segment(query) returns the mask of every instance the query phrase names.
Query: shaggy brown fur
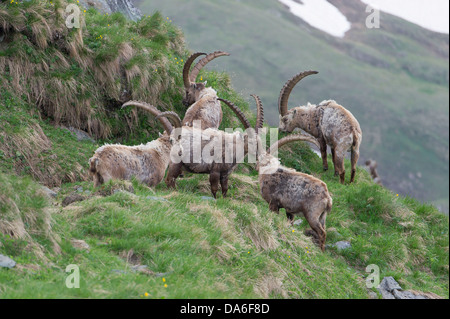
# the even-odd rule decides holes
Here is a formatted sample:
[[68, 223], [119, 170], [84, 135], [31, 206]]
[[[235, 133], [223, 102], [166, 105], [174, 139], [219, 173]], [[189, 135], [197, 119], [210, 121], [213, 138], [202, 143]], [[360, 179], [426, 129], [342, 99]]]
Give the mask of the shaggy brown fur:
[[94, 156], [89, 160], [90, 168], [89, 172], [93, 178], [95, 188], [112, 179], [129, 180], [133, 177], [152, 188], [157, 185], [163, 180], [170, 158], [170, 154], [171, 146], [169, 137], [166, 133], [164, 136], [147, 144], [133, 147], [121, 145], [107, 145], [103, 146], [96, 151]]
[[[325, 224], [327, 214], [331, 212], [332, 206], [332, 199], [328, 191], [326, 184], [313, 176], [297, 172], [281, 165], [279, 160], [269, 153], [263, 153], [259, 155], [258, 165], [260, 189], [263, 198], [269, 205], [270, 210], [279, 213], [280, 208], [285, 208], [287, 217], [292, 223], [294, 219], [294, 215], [303, 215], [308, 222], [317, 238], [319, 247], [324, 251], [326, 239], [326, 233]], [[311, 142], [310, 138], [299, 135], [288, 137], [279, 141], [280, 146], [292, 141], [305, 140]]]
[[314, 136], [319, 141], [324, 170], [328, 170], [327, 153], [327, 145], [331, 146], [333, 164], [335, 169], [335, 176], [339, 175], [341, 184], [345, 184], [345, 170], [344, 161], [346, 152], [351, 152], [351, 158], [352, 170], [350, 183], [354, 182], [356, 171], [356, 167], [360, 154], [359, 150], [362, 139], [362, 132], [359, 124], [355, 117], [346, 109], [332, 100], [322, 102], [318, 106], [309, 104], [306, 106], [298, 107], [287, 111], [287, 104], [289, 95], [296, 83], [308, 75], [317, 73], [311, 71], [301, 73], [292, 79], [286, 84], [281, 92], [280, 97], [279, 108], [281, 117], [279, 127], [281, 131], [290, 133], [299, 128]]
[[223, 118], [223, 114], [220, 102], [218, 99], [216, 91], [211, 88], [206, 88], [204, 84], [200, 83], [201, 84], [195, 84], [195, 90], [196, 102], [187, 110], [184, 118], [182, 122], [183, 126], [193, 127], [195, 121], [200, 121], [201, 125], [201, 129], [205, 129], [210, 128], [218, 129], [220, 125]]
[[377, 168], [378, 165], [376, 161], [372, 160], [368, 160], [365, 164], [369, 169], [371, 175], [375, 183], [376, 183], [381, 186], [382, 186], [382, 184], [380, 176], [378, 175]]
[[[151, 187], [158, 185], [163, 179], [170, 160], [171, 143], [169, 134], [172, 132], [172, 125], [164, 118], [159, 119], [166, 131], [161, 137], [156, 140], [140, 146], [108, 145], [100, 147], [89, 161], [90, 168], [89, 172], [94, 181], [95, 188], [112, 179], [129, 180], [133, 177]], [[131, 105], [139, 107], [147, 111], [156, 116], [162, 113], [153, 106], [140, 102], [131, 101], [123, 105], [123, 107]]]
[[190, 56], [186, 62], [184, 67], [183, 74], [186, 95], [182, 102], [186, 106], [190, 106], [185, 115], [183, 122], [183, 126], [188, 126], [192, 127], [195, 121], [201, 121], [201, 129], [213, 128], [217, 129], [220, 125], [223, 117], [222, 109], [215, 90], [206, 87], [206, 82], [202, 83], [194, 83], [201, 69], [209, 62], [221, 56], [228, 56], [229, 54], [225, 52], [217, 51], [206, 56], [197, 63], [190, 73], [190, 68], [195, 59], [202, 55], [207, 55], [204, 53], [196, 53]]
[[[182, 159], [178, 164], [171, 161], [166, 179], [167, 186], [171, 188], [175, 188], [175, 181], [181, 175], [183, 170], [197, 174], [209, 174], [212, 195], [216, 198], [220, 183], [223, 197], [226, 197], [228, 189], [228, 182], [229, 176], [248, 153], [250, 136], [246, 133], [243, 134], [238, 132], [232, 134], [210, 128], [205, 130], [183, 126], [177, 114], [172, 112], [166, 112], [161, 114], [173, 120], [175, 127], [182, 128], [181, 132], [175, 129], [171, 137], [173, 144], [173, 152], [177, 152]], [[210, 149], [210, 154], [214, 157], [212, 161], [208, 163], [203, 156], [196, 164], [194, 158], [197, 147], [203, 155], [212, 140], [221, 141], [221, 154], [214, 154], [214, 149]], [[250, 129], [250, 124], [243, 114], [235, 105], [228, 101], [222, 100], [232, 108], [238, 116], [246, 129]], [[201, 145], [194, 145], [194, 135], [201, 136]], [[183, 158], [186, 154], [190, 154], [190, 158]], [[231, 147], [233, 151], [231, 156], [229, 152]]]

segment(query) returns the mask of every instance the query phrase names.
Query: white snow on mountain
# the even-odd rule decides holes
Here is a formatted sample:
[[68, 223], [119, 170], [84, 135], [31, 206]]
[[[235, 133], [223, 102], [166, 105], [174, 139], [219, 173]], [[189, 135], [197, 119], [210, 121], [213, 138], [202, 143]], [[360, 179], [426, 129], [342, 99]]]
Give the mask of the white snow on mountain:
[[372, 7], [399, 17], [430, 30], [437, 32], [449, 34], [449, 0], [360, 0], [364, 3], [371, 5]]
[[290, 12], [299, 17], [312, 26], [336, 37], [344, 37], [346, 32], [351, 29], [351, 24], [343, 14], [334, 6], [326, 0], [302, 0], [302, 4], [292, 0], [277, 0], [289, 7]]
[[[362, 2], [382, 11], [396, 16], [430, 30], [442, 33], [449, 34], [449, 0], [361, 0]], [[290, 12], [299, 17], [313, 27], [323, 31], [336, 37], [344, 37], [346, 32], [351, 29], [351, 24], [340, 10], [326, 0], [277, 0], [289, 8]], [[360, 14], [367, 15], [366, 11]]]

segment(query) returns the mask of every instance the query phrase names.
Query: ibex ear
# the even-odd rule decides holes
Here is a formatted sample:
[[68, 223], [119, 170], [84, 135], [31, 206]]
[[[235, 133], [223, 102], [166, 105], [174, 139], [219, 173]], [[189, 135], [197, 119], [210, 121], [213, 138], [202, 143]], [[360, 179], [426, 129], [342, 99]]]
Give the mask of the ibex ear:
[[194, 90], [195, 89], [197, 89], [197, 84], [195, 82], [193, 85]]
[[298, 110], [294, 109], [293, 114], [294, 115], [296, 115], [297, 111]]
[[206, 86], [208, 81], [206, 81], [203, 83], [206, 88]]

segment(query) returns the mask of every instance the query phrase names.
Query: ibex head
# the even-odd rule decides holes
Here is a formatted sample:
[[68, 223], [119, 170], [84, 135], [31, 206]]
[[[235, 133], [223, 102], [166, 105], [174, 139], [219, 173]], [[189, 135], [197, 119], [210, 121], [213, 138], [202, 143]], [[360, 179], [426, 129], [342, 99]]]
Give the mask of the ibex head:
[[[195, 83], [196, 79], [199, 73], [203, 67], [216, 58], [223, 56], [229, 56], [230, 54], [222, 51], [218, 51], [207, 55], [205, 53], [195, 53], [189, 57], [184, 66], [183, 73], [183, 77], [185, 89], [185, 97], [182, 104], [188, 107], [193, 104], [197, 101], [202, 90], [206, 88], [206, 82], [202, 83]], [[191, 73], [190, 68], [193, 63], [198, 57], [203, 55], [206, 55], [206, 56], [197, 63]]]
[[296, 75], [285, 84], [280, 93], [279, 100], [279, 106], [280, 120], [279, 127], [280, 131], [285, 132], [291, 133], [295, 128], [299, 127], [299, 123], [297, 123], [296, 118], [302, 120], [302, 107], [293, 109], [289, 111], [288, 108], [288, 103], [290, 95], [295, 86], [303, 79], [308, 76], [314, 74], [318, 74], [318, 71], [306, 71]]

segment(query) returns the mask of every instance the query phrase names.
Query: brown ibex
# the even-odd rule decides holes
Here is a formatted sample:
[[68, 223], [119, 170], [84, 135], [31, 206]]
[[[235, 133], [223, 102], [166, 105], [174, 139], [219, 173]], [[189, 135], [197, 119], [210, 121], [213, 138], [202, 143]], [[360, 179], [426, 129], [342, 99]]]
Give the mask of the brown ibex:
[[319, 73], [315, 71], [306, 71], [298, 74], [286, 83], [280, 93], [279, 102], [280, 121], [279, 128], [281, 131], [291, 133], [297, 128], [302, 129], [316, 138], [320, 144], [320, 148], [324, 170], [328, 170], [327, 151], [327, 145], [331, 146], [332, 158], [336, 176], [339, 175], [341, 184], [345, 184], [345, 170], [344, 161], [346, 152], [351, 152], [351, 164], [352, 170], [350, 183], [354, 182], [356, 171], [356, 167], [359, 157], [359, 150], [362, 139], [362, 132], [359, 124], [355, 117], [346, 109], [332, 100], [322, 102], [318, 105], [309, 105], [294, 108], [288, 111], [288, 103], [289, 97], [293, 89], [299, 81], [310, 75]]
[[365, 163], [369, 170], [374, 182], [379, 185], [382, 186], [383, 186], [381, 179], [377, 171], [378, 164], [377, 163], [375, 160], [367, 160], [366, 163]]
[[[207, 55], [206, 53], [195, 53], [188, 58], [184, 66], [183, 73], [183, 78], [186, 94], [183, 103], [185, 106], [189, 107], [182, 122], [182, 126], [193, 126], [195, 121], [201, 121], [201, 129], [214, 128], [219, 128], [223, 117], [221, 106], [217, 96], [217, 92], [212, 88], [206, 86], [206, 82], [202, 83], [195, 83], [196, 79], [199, 73], [204, 66], [216, 58], [223, 56], [229, 56], [229, 53], [218, 51]], [[201, 55], [205, 55], [207, 56], [203, 58], [196, 64], [190, 73], [191, 64]]]
[[[118, 144], [112, 145], [107, 144], [97, 149], [94, 155], [89, 161], [90, 167], [89, 172], [93, 178], [95, 188], [112, 179], [129, 180], [133, 177], [151, 187], [158, 185], [163, 179], [170, 160], [171, 143], [170, 142], [170, 134], [172, 131], [172, 126], [168, 120], [164, 118], [159, 119], [165, 130], [164, 134], [159, 138], [146, 144], [138, 146], [127, 146]], [[140, 102], [130, 101], [122, 106], [136, 105], [157, 117], [161, 112], [151, 105]]]
[[[175, 188], [175, 182], [183, 170], [196, 174], [209, 174], [210, 180], [211, 192], [215, 199], [220, 183], [223, 197], [226, 197], [228, 189], [228, 180], [230, 175], [248, 153], [250, 145], [255, 135], [248, 120], [239, 108], [232, 103], [226, 100], [220, 99], [230, 107], [237, 115], [246, 130], [244, 133], [237, 132], [233, 133], [228, 133], [215, 129], [211, 129], [202, 130], [197, 128], [182, 126], [182, 121], [175, 112], [165, 112], [160, 115], [171, 119], [176, 129], [173, 130], [171, 138], [173, 144], [172, 153], [178, 157], [176, 162], [172, 158], [166, 178], [166, 185], [171, 188]], [[211, 141], [216, 147], [211, 147]], [[254, 144], [256, 151], [256, 140]]]
[[331, 212], [332, 206], [332, 199], [328, 191], [327, 185], [322, 181], [310, 175], [298, 172], [293, 169], [287, 168], [281, 165], [279, 159], [272, 155], [279, 148], [288, 143], [298, 141], [306, 141], [318, 145], [318, 142], [312, 137], [300, 134], [288, 136], [275, 143], [266, 153], [261, 149], [258, 158], [258, 166], [260, 190], [263, 198], [269, 205], [270, 209], [278, 214], [280, 209], [284, 207], [288, 219], [292, 223], [294, 219], [294, 215], [303, 215], [311, 227], [317, 238], [318, 244], [322, 251], [325, 251], [326, 233], [325, 223], [327, 214]]

